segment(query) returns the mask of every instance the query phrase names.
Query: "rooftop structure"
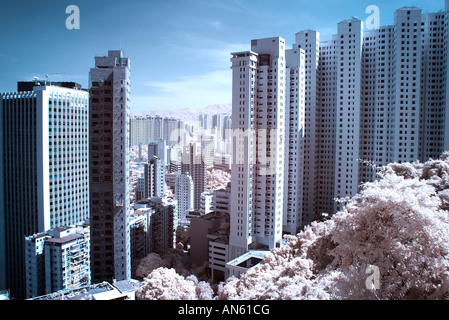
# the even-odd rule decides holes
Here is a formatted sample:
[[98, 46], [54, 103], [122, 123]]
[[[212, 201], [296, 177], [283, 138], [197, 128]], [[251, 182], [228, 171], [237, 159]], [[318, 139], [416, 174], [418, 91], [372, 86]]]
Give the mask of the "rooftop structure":
[[257, 265], [262, 261], [264, 257], [270, 251], [265, 251], [251, 250], [240, 256], [226, 263], [226, 268], [229, 276], [233, 276], [238, 277], [249, 269]]
[[135, 300], [135, 291], [138, 289], [140, 282], [136, 280], [131, 279], [129, 280], [124, 280], [111, 283], [107, 282], [102, 282], [97, 284], [81, 286], [81, 287], [75, 289], [58, 291], [50, 294], [28, 299], [29, 300], [37, 300], [41, 301], [48, 300], [69, 300], [73, 301], [80, 300]]

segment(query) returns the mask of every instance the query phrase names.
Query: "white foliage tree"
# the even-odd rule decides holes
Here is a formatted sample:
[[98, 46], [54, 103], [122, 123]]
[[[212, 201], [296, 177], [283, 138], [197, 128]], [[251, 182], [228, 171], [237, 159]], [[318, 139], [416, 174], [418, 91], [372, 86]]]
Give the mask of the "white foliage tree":
[[[449, 293], [449, 180], [449, 152], [439, 160], [431, 160], [425, 163], [391, 164], [381, 169], [379, 181], [364, 184], [361, 192], [352, 199], [343, 210], [326, 221], [313, 223], [296, 236], [289, 236], [287, 245], [270, 252], [259, 265], [252, 268], [239, 278], [232, 277], [218, 286], [217, 299], [360, 299], [449, 299]], [[202, 283], [181, 276], [172, 271], [161, 268], [155, 270], [143, 281], [139, 296], [143, 298], [160, 299], [172, 298], [213, 299], [212, 291], [207, 283]], [[368, 271], [371, 265], [379, 271], [378, 277], [380, 288], [371, 290], [367, 285]]]
[[187, 280], [182, 276], [176, 273], [175, 269], [162, 268], [158, 268], [146, 277], [139, 288], [136, 292], [136, 298], [143, 300], [197, 300], [196, 290], [196, 286], [194, 282], [190, 280]]
[[174, 269], [162, 268], [158, 268], [146, 277], [139, 288], [136, 292], [136, 298], [143, 300], [209, 300], [213, 299], [213, 292], [209, 284], [203, 281], [199, 282], [195, 276], [189, 276], [185, 278], [177, 273]]
[[213, 169], [209, 168], [208, 170], [207, 181], [207, 185], [206, 189], [209, 190], [217, 190], [223, 188], [225, 188], [227, 185], [231, 180], [231, 174], [225, 171], [217, 169]]
[[[272, 252], [265, 257], [263, 263], [251, 269], [239, 279], [229, 279], [219, 287], [218, 299], [449, 299], [449, 220], [447, 211], [449, 182], [449, 168], [448, 157], [446, 153], [441, 159], [423, 164], [418, 163], [394, 164], [385, 167], [381, 172], [379, 181], [366, 184], [361, 192], [340, 212], [329, 221], [312, 224], [296, 237], [290, 237], [289, 245]], [[366, 270], [370, 264], [378, 268], [380, 288], [376, 290], [368, 289], [366, 283], [367, 277]]]

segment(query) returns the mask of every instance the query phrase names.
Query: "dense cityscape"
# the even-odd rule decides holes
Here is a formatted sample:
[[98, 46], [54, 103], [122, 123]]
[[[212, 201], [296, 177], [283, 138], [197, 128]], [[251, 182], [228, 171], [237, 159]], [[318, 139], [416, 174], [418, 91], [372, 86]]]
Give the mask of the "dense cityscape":
[[[319, 30], [293, 30], [295, 41], [290, 46], [282, 36], [252, 39], [239, 51], [229, 52], [229, 65], [232, 71], [232, 100], [229, 105], [204, 108], [193, 119], [153, 112], [131, 113], [132, 56], [125, 56], [123, 50], [109, 50], [98, 56], [92, 55], [92, 68], [84, 71], [89, 80], [87, 89], [76, 81], [53, 81], [49, 78], [17, 81], [17, 91], [0, 93], [0, 294], [3, 300], [97, 300], [368, 299], [448, 299], [449, 243], [448, 239], [449, 140], [449, 0], [445, 0], [445, 9], [431, 14], [416, 7], [399, 7], [394, 13], [394, 24], [366, 29], [366, 22], [354, 16], [337, 23], [333, 39], [321, 39]], [[385, 286], [386, 281], [402, 283], [393, 277], [385, 257], [403, 274], [414, 273], [401, 287]], [[367, 282], [371, 270], [379, 277]], [[413, 251], [422, 256], [414, 263]], [[395, 209], [404, 211], [392, 218]]]

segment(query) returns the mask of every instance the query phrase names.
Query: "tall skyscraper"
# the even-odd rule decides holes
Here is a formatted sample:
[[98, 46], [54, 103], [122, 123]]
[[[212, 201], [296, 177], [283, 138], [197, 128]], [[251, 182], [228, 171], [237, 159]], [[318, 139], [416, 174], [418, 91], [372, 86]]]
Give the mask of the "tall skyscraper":
[[[318, 129], [317, 124], [319, 115], [317, 83], [318, 79], [318, 64], [320, 56], [319, 46], [320, 36], [318, 32], [311, 30], [304, 30], [295, 34], [295, 42], [292, 49], [301, 49], [305, 51], [304, 68], [304, 79], [305, 83], [304, 102], [304, 137], [303, 144], [304, 160], [303, 181], [302, 210], [301, 217], [304, 224], [308, 224], [315, 219], [314, 213], [316, 209], [317, 202], [316, 181], [318, 167], [316, 163], [318, 148]], [[291, 126], [295, 126], [296, 119], [289, 122]]]
[[145, 116], [134, 116], [130, 118], [130, 145], [135, 146], [140, 143], [144, 144], [161, 139], [165, 141], [166, 145], [172, 146], [183, 143], [184, 123], [182, 120], [171, 118], [163, 118], [159, 116], [154, 116], [149, 115]]
[[[334, 196], [335, 152], [336, 146], [335, 125], [336, 99], [337, 93], [336, 70], [338, 61], [335, 52], [336, 34], [332, 40], [322, 41], [319, 46], [319, 65], [317, 73], [317, 80], [316, 89], [318, 102], [317, 107], [317, 150], [315, 162], [317, 168], [314, 180], [312, 186], [315, 190], [314, 205], [313, 210], [303, 210], [304, 215], [308, 215], [309, 219], [305, 224], [310, 223], [311, 219], [322, 213], [326, 213], [330, 214], [334, 212]], [[304, 186], [304, 193], [307, 189], [306, 184]]]
[[173, 118], [164, 118], [163, 121], [163, 138], [166, 142], [167, 145], [172, 146], [179, 144], [182, 144], [183, 140], [184, 122], [181, 120]]
[[194, 142], [189, 144], [183, 148], [181, 168], [181, 172], [184, 174], [189, 174], [192, 178], [194, 185], [194, 201], [193, 206], [194, 210], [200, 211], [201, 195], [206, 190], [207, 184], [207, 165], [205, 160], [205, 156], [202, 152], [201, 142]]
[[[334, 198], [344, 198], [351, 197], [357, 193], [359, 184], [360, 134], [361, 105], [362, 61], [363, 27], [363, 22], [356, 18], [342, 21], [338, 25], [338, 45], [336, 49], [337, 60], [340, 63], [337, 69], [336, 81], [339, 84], [336, 105], [336, 133], [338, 144], [336, 147], [336, 166], [334, 192]], [[337, 203], [336, 208], [336, 212], [342, 208], [343, 203]]]
[[[449, 100], [448, 73], [448, 20], [449, 1], [446, 1], [446, 10], [435, 13], [423, 13], [421, 9], [414, 7], [404, 7], [395, 11], [393, 25], [381, 26], [375, 30], [363, 31], [363, 22], [355, 17], [338, 23], [337, 32], [331, 40], [321, 41], [316, 51], [307, 52], [307, 42], [299, 34], [310, 34], [310, 29], [297, 34], [297, 43], [306, 50], [306, 60], [313, 59], [317, 50], [318, 68], [316, 89], [316, 145], [314, 179], [308, 181], [307, 151], [314, 142], [306, 139], [305, 146], [304, 216], [316, 216], [323, 212], [334, 213], [342, 209], [344, 202], [334, 200], [349, 198], [358, 192], [362, 183], [376, 179], [372, 164], [383, 165], [394, 162], [426, 161], [430, 158], [438, 158], [449, 146], [449, 112], [446, 104]], [[314, 206], [308, 208], [306, 193], [314, 189]], [[306, 138], [308, 129], [307, 120], [309, 116], [306, 103]], [[306, 86], [306, 98], [308, 89], [308, 80]]]
[[144, 174], [148, 182], [148, 195], [145, 197], [161, 197], [161, 198], [165, 196], [165, 167], [162, 161], [158, 157], [154, 156], [153, 157], [148, 164], [145, 164]]
[[11, 297], [22, 299], [25, 295], [25, 237], [59, 227], [75, 225], [89, 218], [88, 128], [88, 93], [75, 83], [55, 83], [47, 84], [37, 81], [18, 83], [19, 91], [14, 93], [5, 93], [0, 96], [0, 227], [0, 289], [11, 289]]
[[200, 128], [202, 128], [204, 130], [208, 130], [212, 128], [212, 115], [210, 114], [200, 114], [199, 116]]
[[214, 159], [216, 148], [217, 140], [220, 138], [217, 136], [217, 132], [213, 133], [215, 134], [203, 133], [201, 135], [201, 144], [202, 156], [204, 160], [206, 166], [209, 167], [213, 166]]
[[[329, 40], [321, 41], [317, 31], [305, 30], [297, 32], [292, 50], [285, 50], [282, 38], [254, 39], [250, 51], [232, 53], [233, 87], [233, 142], [230, 253], [231, 259], [249, 249], [263, 247], [274, 248], [281, 237], [280, 232], [292, 233], [315, 220], [323, 213], [335, 213], [343, 208], [345, 200], [354, 196], [364, 182], [373, 181], [377, 176], [372, 164], [383, 165], [394, 162], [426, 161], [430, 158], [437, 158], [449, 147], [448, 102], [449, 0], [444, 11], [423, 14], [420, 8], [406, 7], [396, 10], [394, 24], [366, 31], [361, 20], [355, 17], [338, 22], [336, 34]], [[276, 209], [281, 207], [285, 208], [283, 218]], [[277, 190], [282, 190], [283, 200], [277, 197]], [[303, 73], [303, 78], [295, 76], [295, 72]], [[285, 140], [285, 152], [279, 149]], [[272, 170], [262, 174], [269, 164]], [[277, 158], [272, 153], [275, 149]]]
[[305, 132], [305, 50], [297, 48], [284, 51], [286, 55], [285, 86], [286, 95], [285, 100], [285, 152], [284, 179], [283, 232], [295, 235], [304, 224], [303, 208], [304, 198], [303, 188], [304, 182], [304, 156]]
[[108, 56], [100, 57], [95, 57], [95, 67], [90, 70], [89, 78], [90, 94], [90, 111], [89, 115], [90, 129], [90, 193], [91, 255], [92, 282], [96, 283], [101, 281], [124, 280], [129, 279], [131, 274], [130, 259], [130, 242], [129, 221], [130, 217], [129, 172], [129, 138], [130, 62], [128, 58], [124, 58], [121, 51], [109, 51]]
[[165, 140], [160, 139], [156, 141], [152, 141], [148, 143], [148, 161], [149, 163], [154, 156], [155, 156], [161, 160], [164, 166], [165, 166], [169, 164], [167, 157], [168, 152], [167, 145]]
[[264, 247], [274, 249], [282, 238], [284, 193], [284, 155], [286, 134], [285, 130], [286, 76], [285, 40], [279, 37], [263, 39], [251, 40], [251, 51], [232, 53], [232, 104], [233, 154], [231, 181], [231, 209], [229, 250], [231, 260], [249, 250]]
[[177, 174], [175, 180], [175, 193], [174, 197], [178, 204], [178, 220], [180, 224], [187, 224], [186, 216], [190, 211], [194, 209], [194, 183], [191, 176], [187, 173]]
[[154, 156], [148, 163], [144, 163], [144, 170], [138, 178], [137, 183], [135, 194], [135, 201], [137, 202], [143, 199], [146, 199], [154, 197], [165, 197], [165, 170], [161, 160], [158, 157]]

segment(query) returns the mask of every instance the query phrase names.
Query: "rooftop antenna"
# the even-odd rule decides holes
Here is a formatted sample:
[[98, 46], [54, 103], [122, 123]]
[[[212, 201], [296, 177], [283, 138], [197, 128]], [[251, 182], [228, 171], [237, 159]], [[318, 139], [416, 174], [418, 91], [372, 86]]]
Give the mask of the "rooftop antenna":
[[35, 76], [34, 77], [35, 85], [37, 83], [39, 85], [41, 84], [37, 82], [39, 81], [39, 77]]

